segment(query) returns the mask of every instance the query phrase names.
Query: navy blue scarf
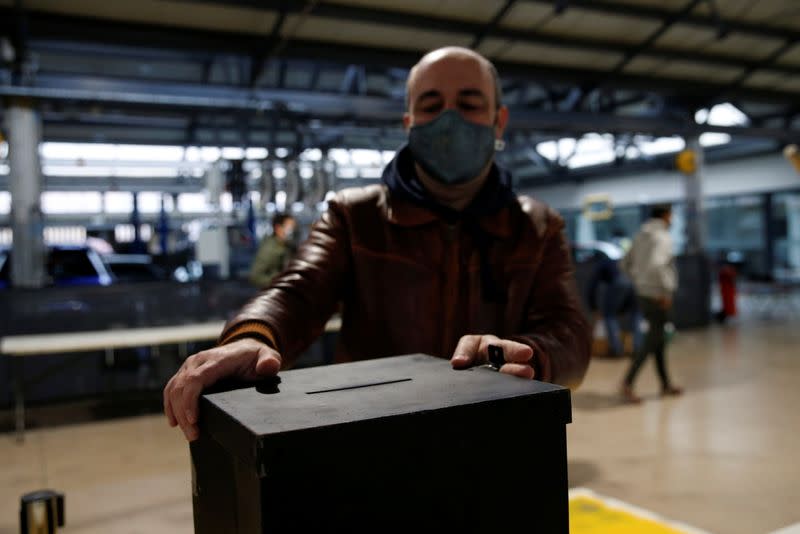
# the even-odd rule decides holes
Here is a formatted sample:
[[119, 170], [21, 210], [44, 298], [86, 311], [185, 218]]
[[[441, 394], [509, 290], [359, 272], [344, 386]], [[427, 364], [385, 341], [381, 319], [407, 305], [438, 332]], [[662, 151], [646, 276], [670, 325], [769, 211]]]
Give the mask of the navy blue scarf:
[[488, 252], [494, 238], [480, 226], [479, 219], [484, 216], [494, 215], [514, 202], [516, 197], [512, 189], [510, 172], [493, 163], [486, 182], [472, 201], [462, 212], [454, 210], [437, 202], [424, 187], [417, 176], [413, 158], [408, 147], [404, 145], [384, 170], [382, 180], [392, 195], [434, 212], [452, 224], [460, 221], [474, 240], [479, 252], [483, 299], [492, 302], [504, 302], [506, 296], [499, 288], [492, 274], [488, 259]]

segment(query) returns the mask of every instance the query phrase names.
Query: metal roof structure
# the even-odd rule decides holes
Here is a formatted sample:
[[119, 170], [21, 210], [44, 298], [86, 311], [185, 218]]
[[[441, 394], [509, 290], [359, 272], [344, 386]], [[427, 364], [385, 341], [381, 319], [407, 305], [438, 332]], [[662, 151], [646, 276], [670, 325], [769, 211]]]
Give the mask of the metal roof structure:
[[[400, 124], [407, 71], [426, 50], [447, 45], [471, 46], [493, 61], [499, 70], [511, 118], [503, 160], [530, 185], [565, 176], [583, 177], [663, 164], [658, 158], [625, 159], [624, 154], [639, 136], [697, 135], [704, 132], [730, 133], [734, 142], [708, 152], [711, 158], [775, 151], [800, 137], [800, 3], [789, 0], [423, 0], [339, 0], [335, 1], [245, 0], [141, 0], [123, 3], [98, 0], [0, 0], [0, 96], [34, 98], [42, 112], [45, 141], [183, 145], [288, 147], [294, 154], [308, 147], [396, 149], [405, 139]], [[615, 162], [595, 168], [572, 171], [535, 150], [538, 142], [589, 133], [611, 134], [620, 155]], [[697, 124], [695, 111], [728, 101], [748, 116], [744, 125]]]

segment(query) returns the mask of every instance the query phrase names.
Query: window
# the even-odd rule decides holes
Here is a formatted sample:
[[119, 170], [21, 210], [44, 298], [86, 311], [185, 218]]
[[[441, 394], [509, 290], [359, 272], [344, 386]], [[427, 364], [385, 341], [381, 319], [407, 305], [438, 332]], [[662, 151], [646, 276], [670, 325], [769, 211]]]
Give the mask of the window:
[[707, 199], [705, 205], [707, 241], [706, 239], [706, 249], [713, 259], [718, 259], [731, 253], [740, 253], [744, 261], [742, 271], [748, 275], [765, 275], [767, 270], [766, 244], [764, 240], [765, 232], [765, 222], [763, 197], [754, 195]]
[[784, 193], [773, 196], [773, 215], [772, 228], [774, 243], [774, 275], [778, 278], [800, 279], [800, 193]]

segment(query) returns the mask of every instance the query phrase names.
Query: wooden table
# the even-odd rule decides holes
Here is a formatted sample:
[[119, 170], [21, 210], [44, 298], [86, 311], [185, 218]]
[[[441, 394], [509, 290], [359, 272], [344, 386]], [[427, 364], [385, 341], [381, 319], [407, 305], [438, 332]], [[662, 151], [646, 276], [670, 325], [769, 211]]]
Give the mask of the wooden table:
[[[224, 327], [225, 321], [177, 325], [46, 334], [6, 336], [0, 339], [0, 355], [11, 358], [11, 385], [14, 389], [15, 405], [15, 419], [18, 441], [24, 440], [25, 418], [24, 383], [22, 369], [22, 362], [25, 357], [33, 357], [42, 355], [105, 350], [108, 364], [114, 364], [114, 349], [137, 347], [149, 347], [156, 348], [161, 345], [178, 345], [181, 359], [187, 358], [187, 344], [191, 342], [216, 340]], [[331, 319], [326, 325], [326, 332], [337, 332], [340, 328], [341, 320], [338, 316]]]

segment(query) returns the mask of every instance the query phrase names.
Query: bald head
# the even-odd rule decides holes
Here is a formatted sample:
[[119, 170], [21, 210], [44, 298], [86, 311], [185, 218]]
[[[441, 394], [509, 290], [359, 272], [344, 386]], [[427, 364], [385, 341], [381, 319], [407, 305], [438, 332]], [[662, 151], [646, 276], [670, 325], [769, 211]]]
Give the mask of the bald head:
[[406, 108], [409, 112], [419, 94], [419, 85], [430, 85], [424, 83], [430, 76], [431, 71], [442, 68], [459, 71], [463, 74], [473, 77], [473, 83], [491, 88], [486, 95], [491, 98], [490, 106], [496, 109], [500, 108], [502, 104], [502, 90], [497, 71], [493, 64], [482, 55], [468, 48], [453, 46], [448, 46], [434, 50], [424, 55], [416, 65], [410, 70], [406, 86]]
[[[403, 116], [404, 127], [409, 133], [409, 148], [414, 159], [418, 179], [432, 196], [441, 204], [457, 211], [462, 210], [470, 203], [487, 179], [493, 162], [496, 143], [502, 136], [508, 121], [508, 109], [501, 104], [500, 86], [495, 68], [487, 59], [472, 50], [459, 47], [446, 47], [429, 52], [411, 69], [407, 83], [407, 109]], [[440, 117], [449, 117], [436, 122]]]

